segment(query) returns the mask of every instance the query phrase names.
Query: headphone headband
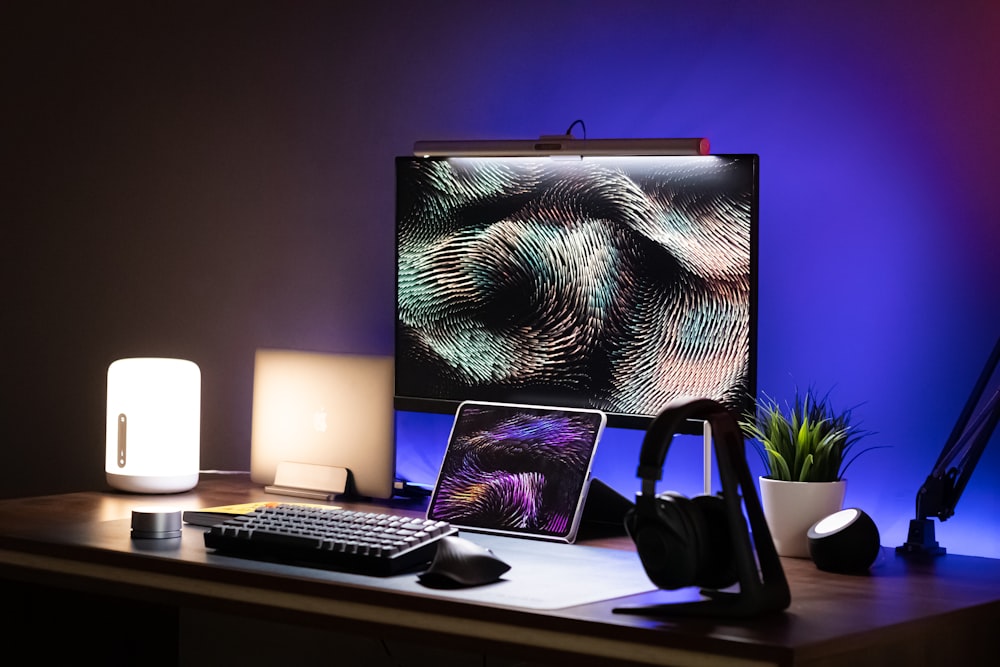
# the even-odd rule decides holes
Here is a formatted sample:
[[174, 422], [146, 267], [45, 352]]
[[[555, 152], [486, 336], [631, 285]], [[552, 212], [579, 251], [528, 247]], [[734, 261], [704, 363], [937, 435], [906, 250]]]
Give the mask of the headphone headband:
[[730, 412], [717, 401], [706, 398], [681, 398], [669, 402], [653, 421], [648, 428], [641, 447], [637, 475], [643, 482], [643, 493], [657, 481], [661, 479], [664, 461], [673, 437], [685, 420], [700, 419], [711, 422], [713, 429], [713, 435], [716, 439], [727, 438], [740, 433]]

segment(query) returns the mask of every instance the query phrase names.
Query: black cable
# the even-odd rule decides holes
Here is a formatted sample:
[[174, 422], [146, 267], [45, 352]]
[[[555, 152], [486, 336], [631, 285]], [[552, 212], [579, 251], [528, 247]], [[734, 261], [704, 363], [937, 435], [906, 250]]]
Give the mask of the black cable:
[[399, 662], [392, 653], [389, 647], [388, 643], [383, 637], [379, 637], [378, 640], [382, 647], [386, 657], [394, 664], [398, 667], [404, 667], [403, 663]]
[[580, 125], [583, 132], [583, 139], [586, 140], [586, 127], [584, 121], [581, 119], [575, 119], [568, 128], [565, 133], [568, 136], [572, 136], [572, 130], [576, 125]]

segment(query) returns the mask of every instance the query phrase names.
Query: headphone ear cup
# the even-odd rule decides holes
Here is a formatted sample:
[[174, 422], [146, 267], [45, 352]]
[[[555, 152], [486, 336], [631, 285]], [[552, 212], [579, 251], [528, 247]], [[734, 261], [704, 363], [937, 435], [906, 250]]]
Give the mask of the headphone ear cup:
[[627, 520], [626, 526], [636, 545], [638, 554], [646, 572], [652, 582], [662, 589], [675, 589], [694, 585], [698, 569], [697, 530], [692, 524], [691, 513], [696, 510], [688, 498], [673, 492], [664, 492], [646, 504], [644, 509], [636, 509], [631, 521]]
[[711, 589], [721, 589], [735, 584], [738, 580], [734, 559], [735, 557], [724, 499], [717, 495], [700, 495], [691, 499], [692, 508], [697, 516], [695, 523], [699, 532], [698, 539], [698, 558], [699, 568], [695, 583], [699, 587]]
[[667, 588], [666, 582], [663, 578], [663, 565], [669, 545], [655, 507], [657, 499], [640, 498], [635, 506], [626, 513], [625, 526], [627, 532], [636, 546], [637, 553], [648, 577], [658, 588]]
[[626, 517], [626, 528], [636, 545], [639, 557], [650, 580], [660, 588], [670, 590], [691, 586], [709, 589], [723, 589], [738, 581], [724, 498], [714, 495], [702, 495], [689, 499], [679, 493], [667, 491], [637, 506]]

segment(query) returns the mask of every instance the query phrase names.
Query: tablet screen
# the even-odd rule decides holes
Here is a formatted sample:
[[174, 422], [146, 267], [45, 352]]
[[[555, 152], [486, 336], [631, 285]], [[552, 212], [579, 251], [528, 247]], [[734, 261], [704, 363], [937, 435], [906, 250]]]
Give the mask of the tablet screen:
[[428, 509], [428, 518], [447, 521], [458, 527], [572, 542], [575, 538], [586, 496], [593, 457], [606, 420], [605, 414], [596, 410], [544, 407], [469, 401], [459, 406], [436, 485]]

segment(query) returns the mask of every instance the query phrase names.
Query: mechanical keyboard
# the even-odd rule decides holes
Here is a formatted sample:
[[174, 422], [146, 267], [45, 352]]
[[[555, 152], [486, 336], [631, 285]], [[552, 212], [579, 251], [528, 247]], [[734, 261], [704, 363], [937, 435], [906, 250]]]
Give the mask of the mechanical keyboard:
[[387, 576], [416, 569], [429, 563], [436, 552], [437, 542], [441, 537], [459, 532], [447, 522], [399, 516], [386, 513], [353, 511], [337, 508], [300, 507], [288, 503], [260, 508], [249, 514], [235, 516], [210, 528], [204, 535], [205, 546], [220, 554], [380, 576]]

